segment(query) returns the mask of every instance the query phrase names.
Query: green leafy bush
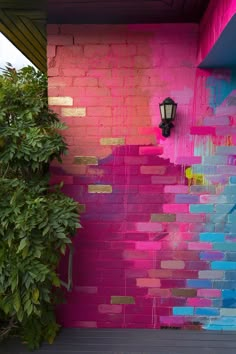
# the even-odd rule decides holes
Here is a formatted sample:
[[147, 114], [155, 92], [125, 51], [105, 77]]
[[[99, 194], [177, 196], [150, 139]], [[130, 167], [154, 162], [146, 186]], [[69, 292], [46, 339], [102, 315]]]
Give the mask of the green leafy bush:
[[76, 202], [62, 193], [59, 186], [50, 186], [49, 163], [55, 159], [60, 160], [61, 155], [66, 152], [66, 145], [58, 130], [65, 128], [60, 122], [56, 114], [48, 110], [47, 97], [47, 81], [45, 76], [31, 67], [24, 68], [18, 71], [8, 65], [0, 77], [0, 338], [5, 336], [11, 332], [18, 332], [31, 349], [37, 348], [44, 339], [52, 343], [59, 328], [54, 315], [54, 309], [57, 298], [56, 287], [60, 287], [62, 283], [57, 273], [57, 268], [62, 254], [66, 252], [67, 245], [71, 243], [70, 237], [76, 234], [76, 229], [81, 226], [78, 222], [78, 206]]

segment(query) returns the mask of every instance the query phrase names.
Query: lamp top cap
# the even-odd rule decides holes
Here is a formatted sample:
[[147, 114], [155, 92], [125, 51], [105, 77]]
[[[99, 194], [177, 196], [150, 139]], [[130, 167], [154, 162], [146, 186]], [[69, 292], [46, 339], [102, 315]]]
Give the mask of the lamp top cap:
[[164, 99], [162, 103], [163, 104], [172, 104], [177, 105], [173, 99], [169, 97], [168, 97]]

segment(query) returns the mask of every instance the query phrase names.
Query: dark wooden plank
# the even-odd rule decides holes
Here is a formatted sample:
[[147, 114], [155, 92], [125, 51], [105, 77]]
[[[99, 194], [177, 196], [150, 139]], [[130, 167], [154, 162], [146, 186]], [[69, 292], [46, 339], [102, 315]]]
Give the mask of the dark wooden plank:
[[[236, 340], [234, 332], [220, 332], [196, 331], [168, 330], [155, 330], [109, 329], [63, 329], [53, 345], [44, 344], [41, 349], [34, 352], [36, 354], [121, 354], [200, 354], [236, 354]], [[0, 354], [29, 354], [30, 352], [15, 338], [4, 343], [0, 346]]]
[[0, 7], [0, 29], [5, 36], [30, 60], [42, 71], [46, 71], [46, 41], [45, 37], [41, 34], [38, 28], [28, 19], [24, 16], [20, 17], [8, 10], [3, 11]]
[[75, 0], [48, 0], [48, 20], [52, 23], [94, 23], [142, 23], [195, 22], [199, 22], [208, 4], [209, 0], [126, 0]]
[[[235, 332], [231, 331], [226, 332], [204, 331], [197, 331], [175, 330], [162, 330], [142, 329], [142, 335], [149, 338], [153, 337], [157, 339], [164, 338], [176, 338], [180, 340], [189, 339], [199, 339], [199, 336], [201, 336], [201, 340], [235, 340]], [[124, 338], [127, 337], [137, 337], [137, 330], [135, 329], [81, 329], [64, 329], [61, 333], [59, 338], [66, 338], [73, 339], [77, 338], [86, 337], [112, 337], [112, 336]]]

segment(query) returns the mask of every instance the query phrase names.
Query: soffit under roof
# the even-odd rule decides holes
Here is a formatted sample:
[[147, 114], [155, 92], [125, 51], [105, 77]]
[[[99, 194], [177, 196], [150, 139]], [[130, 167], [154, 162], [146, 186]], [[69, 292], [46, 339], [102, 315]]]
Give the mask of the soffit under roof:
[[0, 31], [30, 60], [41, 70], [46, 72], [46, 23], [85, 23], [89, 24], [96, 23], [112, 23], [116, 24], [137, 23], [189, 23], [193, 22], [198, 23], [207, 7], [209, 0], [42, 0], [38, 1], [30, 0], [1, 0], [0, 7]]

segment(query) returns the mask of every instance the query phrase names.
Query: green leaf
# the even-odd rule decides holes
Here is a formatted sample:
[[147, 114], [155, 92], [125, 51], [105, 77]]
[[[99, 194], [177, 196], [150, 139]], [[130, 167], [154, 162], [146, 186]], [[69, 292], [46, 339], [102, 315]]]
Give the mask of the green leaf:
[[52, 284], [56, 287], [60, 287], [61, 285], [60, 279], [54, 274], [52, 277]]
[[20, 295], [18, 291], [17, 291], [14, 296], [13, 299], [13, 306], [16, 312], [18, 312], [20, 309], [21, 304]]
[[27, 238], [23, 238], [20, 242], [19, 246], [17, 250], [17, 253], [21, 252], [28, 244], [28, 242]]
[[39, 296], [40, 293], [39, 292], [38, 288], [35, 288], [32, 293], [32, 299], [35, 304], [38, 304]]
[[59, 327], [56, 322], [54, 311], [54, 304], [62, 300], [61, 289], [54, 289], [61, 286], [61, 282], [55, 271], [59, 267], [60, 258], [66, 251], [67, 244], [72, 242], [69, 236], [76, 235], [76, 227], [81, 227], [77, 211], [77, 202], [62, 193], [62, 184], [50, 187], [50, 174], [49, 166], [53, 160], [62, 161], [62, 155], [66, 154], [67, 146], [59, 130], [66, 128], [60, 121], [57, 115], [48, 108], [47, 99], [47, 77], [30, 66], [17, 71], [11, 65], [7, 66], [0, 75], [0, 303], [1, 321], [7, 322], [13, 320], [19, 328], [15, 329], [22, 335], [22, 339], [31, 349], [38, 348], [42, 341], [47, 340], [51, 343], [54, 339]]

